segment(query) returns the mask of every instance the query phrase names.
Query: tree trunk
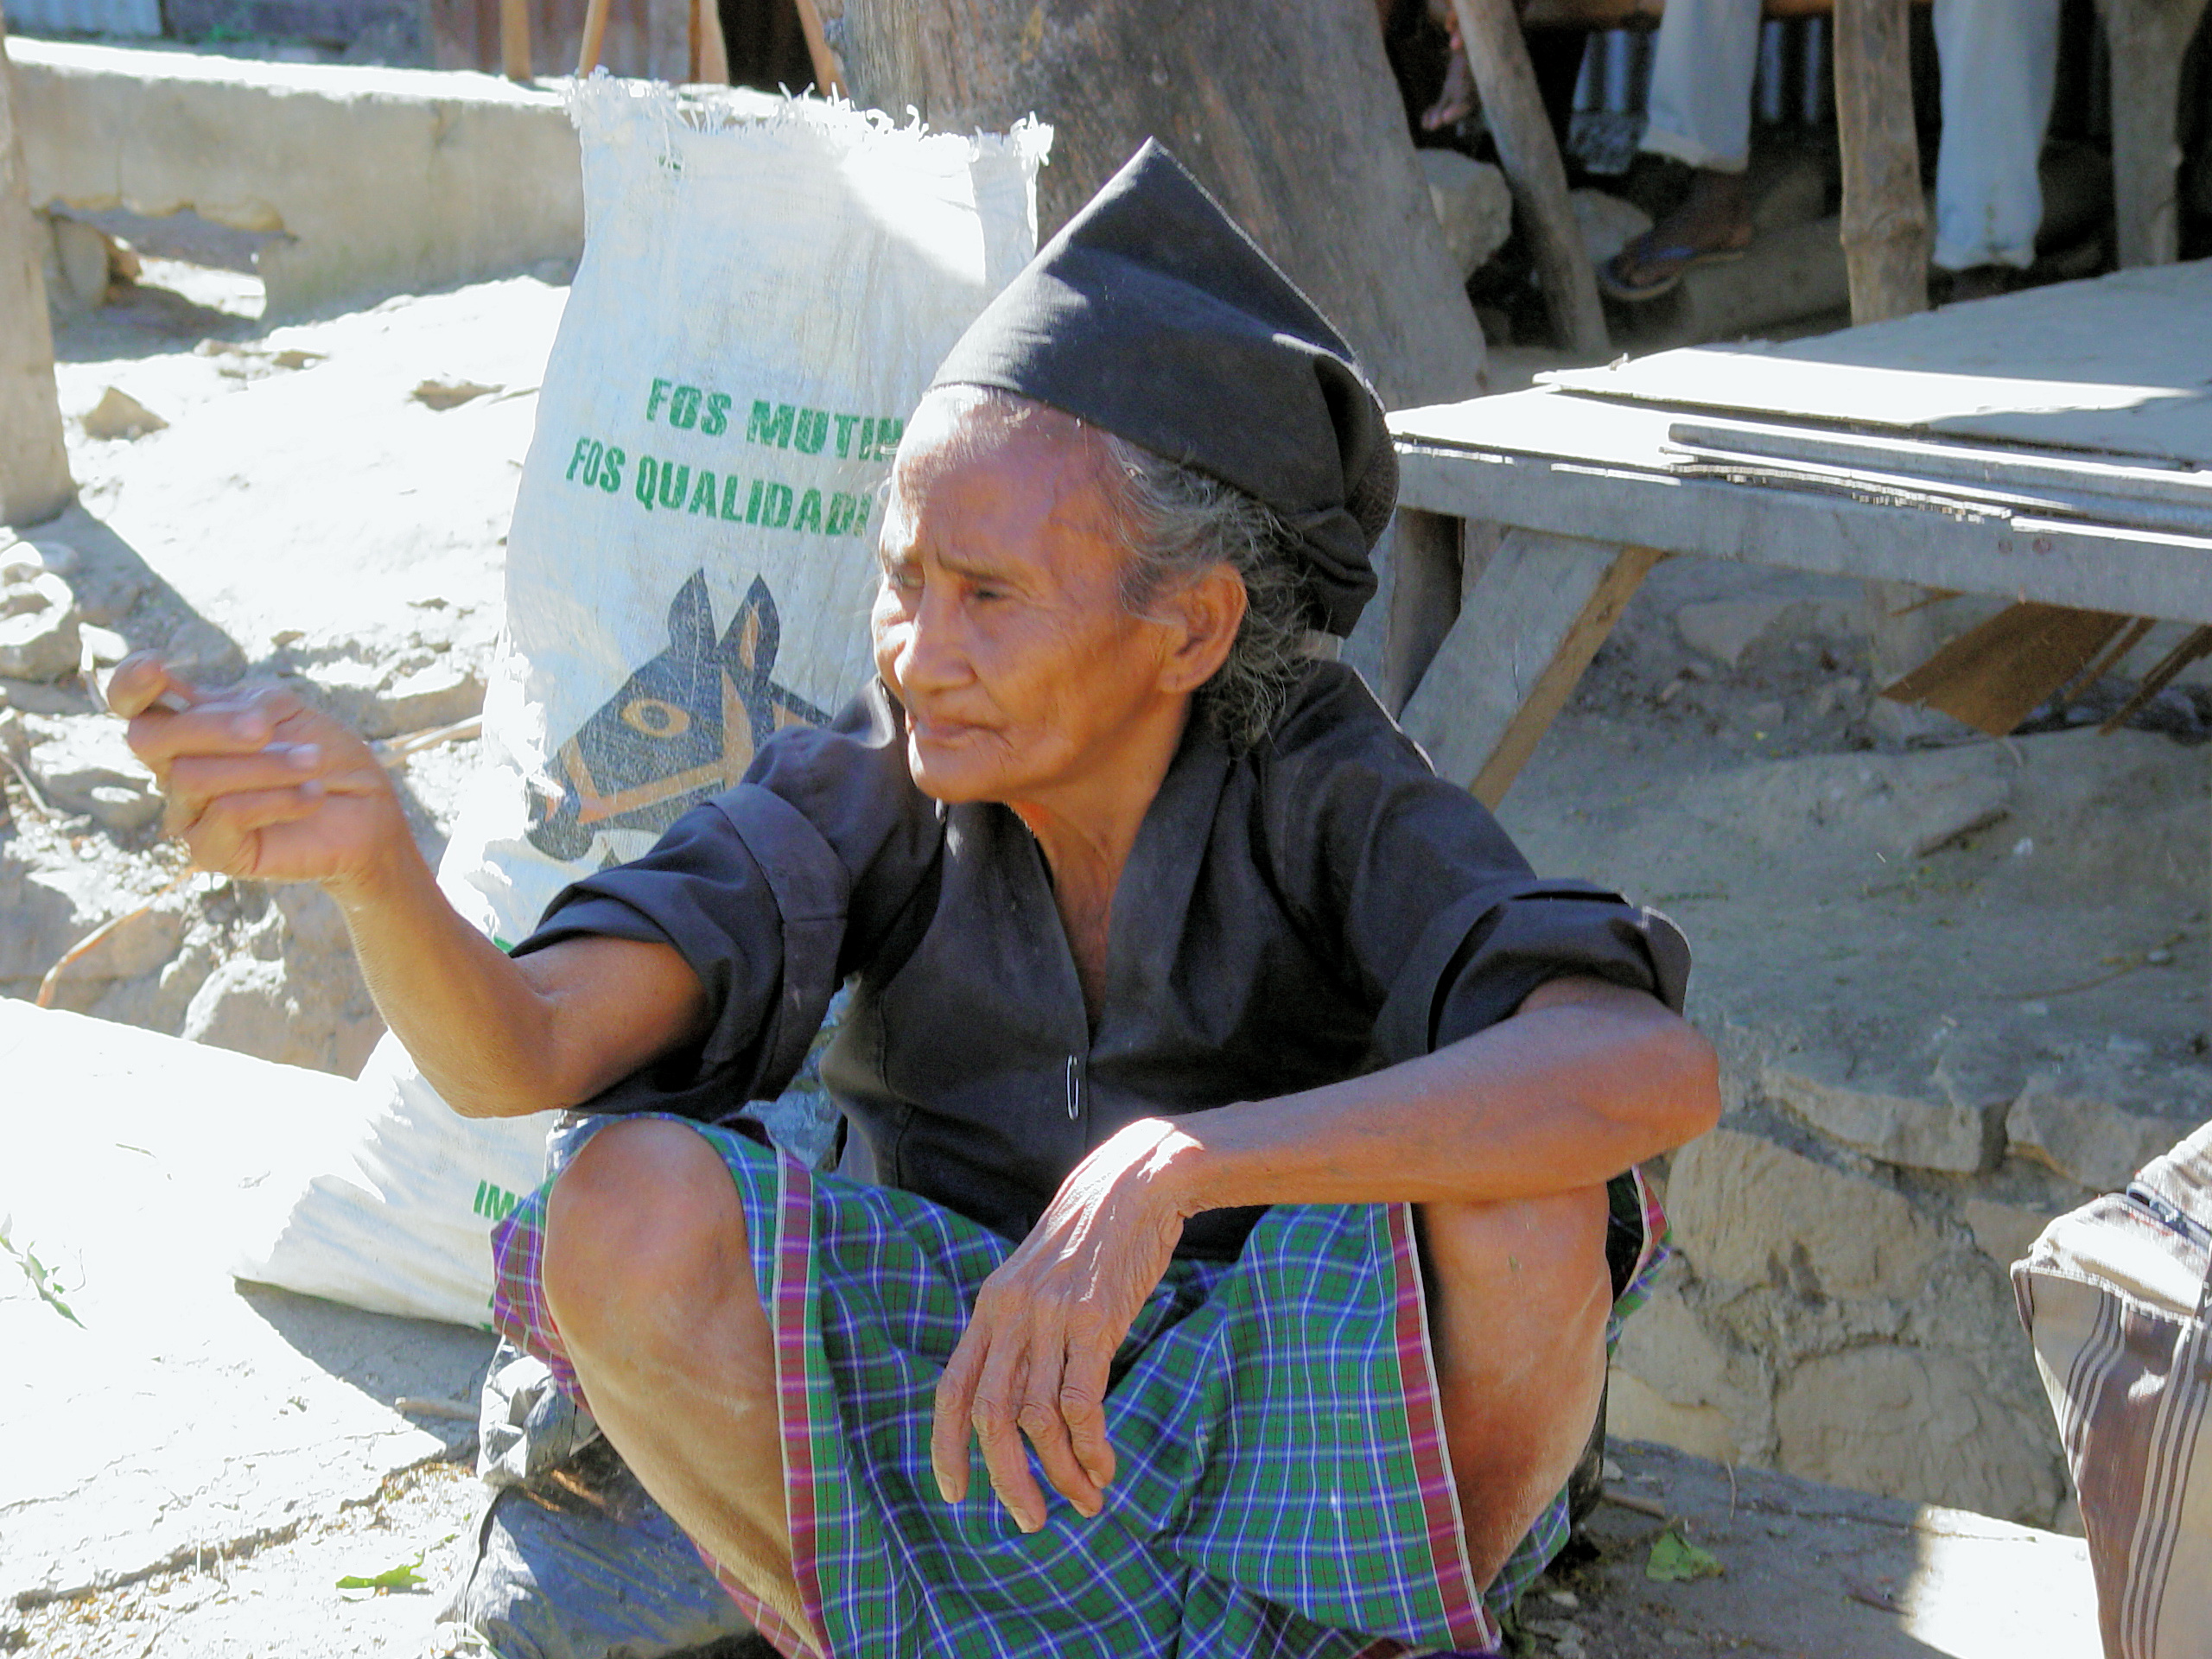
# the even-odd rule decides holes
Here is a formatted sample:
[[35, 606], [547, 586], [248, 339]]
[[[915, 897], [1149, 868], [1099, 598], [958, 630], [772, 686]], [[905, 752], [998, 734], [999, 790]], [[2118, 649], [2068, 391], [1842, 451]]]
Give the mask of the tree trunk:
[[2192, 36], [2205, 8], [2205, 0], [2098, 0], [2109, 48], [2118, 264], [2125, 267], [2173, 263], [2178, 257], [2177, 172], [2183, 158], [2177, 137], [2182, 67]]
[[1483, 336], [1443, 242], [1384, 54], [1372, 0], [1248, 0], [1235, 5], [1171, 0], [823, 0], [821, 8], [856, 102], [900, 116], [911, 105], [938, 130], [1001, 130], [1033, 111], [1056, 129], [1052, 160], [1039, 178], [1041, 235], [1063, 225], [1149, 136], [1166, 143], [1345, 335], [1391, 407], [1464, 398], [1484, 390]]
[[54, 373], [54, 353], [44, 289], [45, 229], [29, 201], [27, 170], [14, 114], [12, 72], [5, 52], [5, 13], [0, 13], [0, 524], [27, 524], [51, 517], [67, 505], [73, 489], [67, 467]]
[[1908, 0], [1836, 0], [1834, 14], [1834, 68], [1843, 183], [1841, 237], [1848, 269], [1853, 324], [1858, 325], [1926, 310], [1930, 235], [1921, 181], [1911, 84]]
[[1540, 285], [1560, 346], [1579, 355], [1602, 359], [1611, 349], [1591, 260], [1571, 207], [1565, 169], [1517, 16], [1509, 0], [1454, 0], [1462, 39], [1485, 118], [1522, 219], [1534, 243]]

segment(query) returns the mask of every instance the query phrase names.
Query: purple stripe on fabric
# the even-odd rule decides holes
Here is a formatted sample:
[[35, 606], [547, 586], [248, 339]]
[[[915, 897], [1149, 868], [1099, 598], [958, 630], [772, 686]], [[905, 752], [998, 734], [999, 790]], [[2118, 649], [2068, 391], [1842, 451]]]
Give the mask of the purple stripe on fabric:
[[1634, 1270], [1628, 1280], [1631, 1287], [1641, 1282], [1656, 1265], [1667, 1249], [1668, 1221], [1662, 1205], [1641, 1166], [1635, 1166], [1630, 1172], [1641, 1202], [1643, 1229], [1643, 1236]]
[[1426, 1305], [1409, 1205], [1386, 1205], [1395, 1278], [1394, 1325], [1411, 1453], [1426, 1522], [1432, 1566], [1452, 1642], [1485, 1653], [1499, 1646], [1503, 1635], [1484, 1605], [1466, 1554], [1463, 1525], [1444, 1433], [1440, 1395], [1434, 1372]]
[[[809, 1381], [807, 1375], [807, 1302], [814, 1262], [811, 1173], [786, 1153], [778, 1152], [778, 1174], [779, 1199], [775, 1249], [776, 1269], [772, 1299], [779, 1421], [784, 1447], [786, 1502], [794, 1571], [804, 1611], [817, 1633], [825, 1632], [823, 1596], [816, 1560], [817, 1510]], [[818, 1651], [809, 1641], [806, 1652]]]

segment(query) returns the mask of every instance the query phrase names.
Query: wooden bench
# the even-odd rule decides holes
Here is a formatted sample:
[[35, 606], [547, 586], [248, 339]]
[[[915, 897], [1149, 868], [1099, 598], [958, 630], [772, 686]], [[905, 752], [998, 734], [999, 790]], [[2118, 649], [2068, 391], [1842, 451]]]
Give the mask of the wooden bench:
[[1684, 552], [2005, 597], [2124, 618], [2158, 618], [2212, 626], [2212, 259], [2044, 288], [1767, 349], [1690, 348], [1604, 369], [1552, 374], [1539, 389], [1392, 416], [1402, 470], [1380, 694], [1445, 774], [1493, 804], [1503, 796], [1653, 563]]

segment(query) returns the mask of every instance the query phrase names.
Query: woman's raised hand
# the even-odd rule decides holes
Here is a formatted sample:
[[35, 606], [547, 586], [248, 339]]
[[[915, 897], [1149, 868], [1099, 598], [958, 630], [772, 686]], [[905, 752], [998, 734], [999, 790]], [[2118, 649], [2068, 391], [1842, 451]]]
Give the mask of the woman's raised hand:
[[203, 693], [178, 677], [154, 653], [141, 652], [118, 668], [106, 693], [111, 709], [128, 721], [130, 745], [153, 772], [166, 798], [164, 828], [184, 841], [197, 867], [237, 877], [268, 881], [313, 881], [334, 889], [369, 882], [395, 850], [411, 848], [411, 836], [389, 778], [363, 739], [286, 691], [249, 685]]

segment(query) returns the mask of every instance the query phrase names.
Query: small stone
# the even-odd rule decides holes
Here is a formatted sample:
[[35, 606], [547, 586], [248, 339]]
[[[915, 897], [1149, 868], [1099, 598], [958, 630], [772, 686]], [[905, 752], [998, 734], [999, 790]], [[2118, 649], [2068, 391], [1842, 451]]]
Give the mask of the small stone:
[[1573, 1591], [1560, 1589], [1545, 1591], [1546, 1599], [1554, 1605], [1570, 1610], [1579, 1609], [1581, 1604], [1579, 1598]]
[[1489, 260], [1511, 233], [1512, 207], [1510, 189], [1499, 168], [1449, 149], [1425, 149], [1416, 153], [1449, 254], [1463, 276], [1471, 276]]
[[1781, 621], [1791, 607], [1791, 601], [1771, 600], [1725, 600], [1685, 605], [1675, 612], [1675, 624], [1685, 644], [1733, 669], [1746, 652]]
[[106, 667], [119, 663], [130, 653], [130, 646], [122, 635], [110, 629], [89, 624], [80, 624], [79, 633], [83, 649], [90, 652], [92, 662]]
[[[2007, 1113], [2005, 1128], [2013, 1151], [2032, 1158], [2084, 1187], [2103, 1192], [2119, 1191], [2149, 1160], [2167, 1151], [2193, 1127], [2212, 1116], [2212, 1084], [2202, 1068], [2164, 1068], [2145, 1074], [2118, 1055], [2088, 1055], [2032, 1074]], [[2133, 1109], [2138, 1104], [2156, 1108], [2154, 1112]]]
[[160, 814], [161, 804], [152, 792], [153, 778], [129, 748], [123, 724], [103, 716], [92, 715], [71, 719], [35, 719], [26, 721], [24, 766], [49, 800], [61, 810], [86, 813], [112, 833], [128, 833], [143, 827]]
[[0, 582], [35, 575], [42, 572], [67, 577], [74, 573], [80, 561], [75, 549], [60, 541], [16, 541], [0, 551]]
[[84, 416], [83, 426], [87, 437], [102, 440], [134, 439], [166, 428], [168, 422], [112, 385], [105, 389], [99, 403]]
[[1651, 228], [1653, 222], [1649, 215], [1632, 203], [1603, 191], [1587, 187], [1571, 191], [1568, 203], [1593, 266], [1610, 261], [1630, 240]]
[[2035, 843], [2032, 838], [2028, 836], [2022, 836], [2014, 844], [2012, 849], [2012, 855], [2017, 858], [2025, 858], [2032, 855], [2035, 851]]
[[1961, 1205], [1961, 1214], [1982, 1252], [1999, 1265], [2006, 1267], [2023, 1257], [2052, 1217], [2039, 1211], [1980, 1198], [1969, 1198]]
[[59, 575], [41, 569], [37, 574], [0, 581], [0, 677], [48, 683], [74, 671], [79, 665], [81, 648], [79, 616], [73, 591]]
[[2148, 965], [2163, 966], [2171, 964], [2174, 959], [2173, 951], [2162, 946], [2152, 950], [2145, 954], [2145, 961]]
[[2018, 1006], [2018, 1011], [2024, 1016], [2037, 1018], [2047, 1016], [2049, 1013], [2048, 1003], [2038, 1000], [2022, 1001]]
[[443, 380], [429, 378], [421, 382], [410, 395], [416, 401], [435, 410], [444, 411], [458, 407], [474, 399], [500, 391], [502, 387], [461, 379]]

